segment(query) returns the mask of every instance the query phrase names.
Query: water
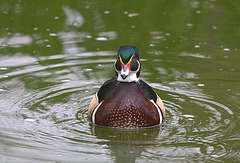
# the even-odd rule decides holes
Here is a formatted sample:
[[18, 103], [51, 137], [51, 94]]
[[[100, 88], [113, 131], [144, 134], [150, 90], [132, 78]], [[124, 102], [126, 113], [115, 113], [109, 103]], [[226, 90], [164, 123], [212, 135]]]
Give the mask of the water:
[[[134, 2], [124, 1], [115, 2], [109, 1], [42, 1], [30, 2], [20, 1], [0, 1], [0, 8], [0, 84], [0, 162], [70, 162], [74, 161], [91, 162], [146, 162], [205, 161], [240, 161], [240, 134], [238, 125], [240, 117], [240, 72], [239, 61], [240, 57], [239, 14], [240, 3], [228, 0], [224, 1], [217, 0], [193, 1], [152, 1], [151, 3], [143, 1]], [[150, 129], [136, 130], [120, 130], [95, 127], [88, 123], [87, 116], [87, 111], [91, 98], [100, 87], [102, 83], [114, 75], [113, 63], [116, 58], [116, 52], [121, 45], [134, 45], [139, 48], [142, 65], [141, 78], [150, 84], [163, 100], [166, 107], [166, 120], [162, 126]]]

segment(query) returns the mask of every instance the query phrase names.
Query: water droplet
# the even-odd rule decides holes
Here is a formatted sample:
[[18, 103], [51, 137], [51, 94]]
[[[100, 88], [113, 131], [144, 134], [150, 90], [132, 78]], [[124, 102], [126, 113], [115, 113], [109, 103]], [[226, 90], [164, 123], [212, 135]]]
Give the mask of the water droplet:
[[49, 36], [57, 36], [57, 34], [55, 33], [50, 33]]
[[99, 41], [106, 41], [109, 40], [105, 37], [97, 37], [96, 40]]
[[199, 10], [197, 10], [196, 13], [199, 14], [202, 12]]
[[222, 50], [226, 51], [230, 51], [230, 49], [229, 48], [225, 48]]
[[190, 23], [189, 23], [186, 25], [190, 28], [194, 25]]
[[139, 13], [132, 13], [128, 14], [128, 17], [134, 17], [139, 16]]
[[104, 14], [109, 14], [111, 12], [109, 11], [104, 11]]

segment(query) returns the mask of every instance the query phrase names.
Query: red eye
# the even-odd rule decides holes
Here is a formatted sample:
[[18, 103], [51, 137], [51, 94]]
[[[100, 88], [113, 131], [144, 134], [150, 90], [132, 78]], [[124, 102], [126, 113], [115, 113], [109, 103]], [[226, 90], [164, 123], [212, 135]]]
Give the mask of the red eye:
[[136, 56], [134, 55], [132, 58], [133, 61], [136, 60]]

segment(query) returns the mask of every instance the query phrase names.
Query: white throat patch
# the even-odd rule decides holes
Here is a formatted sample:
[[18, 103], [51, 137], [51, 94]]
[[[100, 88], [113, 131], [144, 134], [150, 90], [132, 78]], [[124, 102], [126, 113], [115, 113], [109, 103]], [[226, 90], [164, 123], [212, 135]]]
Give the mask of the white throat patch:
[[[114, 66], [116, 73], [117, 71], [118, 76], [117, 77], [117, 81], [124, 82], [137, 82], [139, 79], [139, 77], [137, 77], [137, 73], [140, 69], [140, 64], [139, 62], [139, 66], [137, 70], [135, 71], [130, 71], [129, 76], [128, 74], [127, 78], [123, 79], [121, 75], [120, 76], [121, 72], [122, 71], [118, 71], [115, 67], [115, 66]], [[114, 64], [115, 65], [116, 61]]]
[[130, 73], [126, 79], [123, 79], [120, 74], [120, 71], [117, 71], [118, 73], [117, 81], [124, 82], [136, 82], [140, 79], [138, 78], [137, 77], [137, 73], [136, 75], [137, 71], [131, 71]]

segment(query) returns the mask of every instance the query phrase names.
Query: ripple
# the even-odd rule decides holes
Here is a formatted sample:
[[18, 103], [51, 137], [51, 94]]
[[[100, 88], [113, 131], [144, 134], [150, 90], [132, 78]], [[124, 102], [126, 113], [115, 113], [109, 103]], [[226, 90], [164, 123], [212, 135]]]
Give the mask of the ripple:
[[14, 36], [13, 36], [9, 38], [0, 38], [0, 42], [1, 46], [5, 46], [3, 45], [14, 47], [22, 47], [24, 45], [29, 45], [31, 44], [33, 39], [31, 39], [33, 38], [27, 35], [24, 35], [20, 33], [15, 33]]
[[5, 67], [18, 67], [26, 65], [32, 64], [37, 61], [37, 59], [30, 56], [22, 55], [18, 54], [20, 55], [10, 56], [1, 56], [0, 59], [1, 60], [0, 63], [1, 70], [6, 70], [7, 68]]
[[[231, 149], [223, 142], [221, 141], [222, 137], [226, 137], [228, 132], [232, 132], [234, 130], [235, 126], [230, 127], [233, 122], [228, 120], [235, 116], [233, 111], [227, 106], [221, 103], [214, 101], [211, 96], [206, 95], [195, 89], [187, 89], [187, 90], [176, 88], [172, 84], [172, 87], [167, 87], [166, 85], [162, 85], [155, 83], [150, 84], [160, 92], [160, 96], [163, 97], [163, 101], [165, 105], [167, 117], [165, 122], [163, 126], [162, 132], [156, 140], [156, 141], [161, 142], [161, 146], [157, 146], [156, 149], [152, 149], [147, 151], [147, 156], [153, 157], [160, 156], [167, 159], [169, 156], [174, 157], [178, 160], [182, 157], [186, 157], [194, 155], [198, 157], [191, 157], [192, 160], [203, 160], [201, 161], [211, 160], [220, 161], [222, 158], [227, 156], [227, 153], [231, 153]], [[202, 149], [203, 144], [206, 148], [206, 151]], [[170, 101], [176, 101], [173, 103]]]
[[[197, 53], [195, 54], [184, 52], [183, 52], [179, 55], [182, 56], [189, 56], [199, 58], [212, 59], [210, 56], [205, 56], [207, 55]], [[199, 48], [201, 46], [197, 45], [196, 44], [195, 48]]]
[[[49, 156], [49, 160], [56, 160], [56, 156], [62, 153], [61, 160], [68, 160], [67, 157], [74, 156], [76, 152], [83, 158], [88, 158], [84, 155], [92, 153], [103, 150], [98, 147], [93, 148], [88, 145], [95, 139], [91, 135], [87, 115], [87, 108], [92, 96], [91, 88], [95, 91], [100, 86], [94, 84], [101, 82], [89, 80], [86, 73], [92, 73], [92, 68], [88, 67], [89, 64], [96, 64], [112, 62], [113, 61], [108, 59], [100, 60], [96, 60], [92, 61], [88, 59], [79, 61], [70, 57], [68, 59], [65, 54], [51, 57], [42, 57], [40, 62], [36, 63], [36, 59], [31, 59], [27, 56], [21, 56], [28, 61], [18, 59], [18, 65], [11, 63], [18, 57], [12, 56], [0, 61], [3, 67], [9, 67], [13, 66], [18, 68], [12, 68], [4, 69], [3, 75], [10, 75], [8, 79], [2, 78], [2, 84], [0, 94], [4, 92], [4, 97], [0, 96], [0, 112], [2, 117], [0, 121], [1, 125], [1, 134], [12, 135], [12, 138], [6, 137], [10, 144], [15, 144], [19, 143], [14, 149], [15, 151], [7, 158], [13, 161], [17, 158], [21, 160], [34, 159], [34, 157], [28, 157], [31, 155], [40, 158], [39, 150]], [[40, 64], [47, 61], [58, 59], [63, 63], [55, 62], [53, 64], [43, 65]], [[90, 53], [75, 55], [75, 57], [82, 58], [89, 58]], [[54, 147], [59, 150], [47, 154], [49, 150]], [[70, 148], [71, 144], [73, 144], [73, 140], [79, 140], [77, 144]], [[22, 150], [30, 154], [29, 156], [25, 155], [21, 156]], [[66, 143], [65, 147], [69, 147], [69, 149], [63, 148], [61, 141]], [[101, 52], [97, 55], [105, 55], [107, 53]], [[7, 111], [1, 108], [9, 108]], [[104, 68], [104, 65], [97, 68]], [[87, 148], [89, 152], [85, 152]], [[12, 119], [9, 122], [8, 118]], [[18, 133], [17, 135], [12, 133]]]
[[[1, 75], [10, 77], [1, 79], [0, 95], [4, 94], [4, 96], [0, 96], [0, 124], [1, 122], [0, 132], [4, 137], [2, 145], [4, 149], [9, 148], [9, 144], [14, 144], [13, 152], [8, 157], [11, 161], [22, 160], [29, 160], [52, 161], [60, 159], [62, 161], [72, 161], [76, 160], [80, 157], [88, 161], [93, 161], [97, 159], [108, 160], [112, 160], [113, 157], [120, 161], [124, 158], [135, 160], [144, 161], [150, 160], [157, 162], [159, 159], [169, 161], [169, 159], [179, 161], [191, 156], [191, 161], [210, 161], [208, 160], [220, 161], [224, 157], [237, 157], [239, 150], [226, 145], [230, 143], [237, 143], [239, 134], [236, 123], [232, 119], [236, 116], [235, 112], [228, 106], [216, 100], [211, 96], [206, 94], [202, 91], [203, 87], [199, 87], [193, 82], [176, 81], [169, 83], [151, 83], [151, 85], [163, 100], [166, 107], [166, 119], [163, 125], [152, 129], [134, 130], [117, 130], [93, 126], [88, 122], [87, 113], [87, 108], [92, 97], [106, 79], [104, 73], [108, 72], [108, 69], [113, 66], [113, 52], [105, 51], [100, 51], [96, 52], [92, 52], [73, 54], [68, 55], [64, 54], [36, 58], [25, 55], [22, 56], [29, 61], [21, 60], [14, 66], [12, 60], [19, 58], [19, 55], [9, 56], [0, 61], [0, 65], [4, 68], [1, 72]], [[190, 73], [186, 73], [187, 79], [196, 79], [195, 75]], [[163, 69], [158, 69], [167, 74], [168, 72]], [[229, 137], [229, 132], [236, 134]], [[44, 159], [43, 155], [49, 158]]]

